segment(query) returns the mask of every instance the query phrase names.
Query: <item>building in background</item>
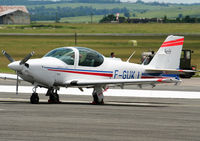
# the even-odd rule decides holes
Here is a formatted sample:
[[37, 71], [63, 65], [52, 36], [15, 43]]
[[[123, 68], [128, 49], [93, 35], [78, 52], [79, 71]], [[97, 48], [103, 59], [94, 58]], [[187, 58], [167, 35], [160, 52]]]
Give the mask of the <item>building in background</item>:
[[0, 24], [30, 24], [30, 15], [26, 7], [24, 6], [0, 6]]

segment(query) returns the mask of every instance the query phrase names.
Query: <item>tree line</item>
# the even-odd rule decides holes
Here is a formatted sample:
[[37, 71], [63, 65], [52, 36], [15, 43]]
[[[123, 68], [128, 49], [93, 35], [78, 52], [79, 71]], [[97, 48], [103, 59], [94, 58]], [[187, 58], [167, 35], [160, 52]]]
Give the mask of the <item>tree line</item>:
[[200, 23], [200, 18], [196, 17], [194, 17], [187, 15], [185, 17], [181, 14], [180, 13], [178, 17], [173, 19], [167, 18], [167, 16], [164, 16], [163, 21], [163, 23]]
[[[181, 13], [177, 18], [167, 18], [167, 16], [165, 16], [162, 18], [157, 19], [159, 18], [133, 18], [131, 19], [127, 14], [127, 17], [118, 17], [118, 18], [118, 22], [116, 17], [114, 14], [110, 14], [108, 15], [103, 17], [100, 21], [100, 23], [107, 23], [117, 21], [117, 22], [122, 23], [145, 23], [152, 22], [173, 23], [200, 23], [200, 18], [195, 17], [191, 17], [188, 15], [184, 17]], [[126, 13], [123, 14], [126, 15]]]

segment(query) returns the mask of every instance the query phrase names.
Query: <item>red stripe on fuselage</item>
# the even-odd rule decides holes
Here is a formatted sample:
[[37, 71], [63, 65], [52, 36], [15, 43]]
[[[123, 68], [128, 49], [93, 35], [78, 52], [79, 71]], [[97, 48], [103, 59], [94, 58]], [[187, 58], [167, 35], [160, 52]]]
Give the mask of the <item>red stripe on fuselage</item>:
[[72, 73], [80, 74], [91, 75], [101, 76], [108, 77], [112, 77], [113, 75], [114, 74], [104, 73], [88, 72], [83, 72], [75, 71], [61, 70], [48, 69], [48, 70], [53, 71], [63, 72]]

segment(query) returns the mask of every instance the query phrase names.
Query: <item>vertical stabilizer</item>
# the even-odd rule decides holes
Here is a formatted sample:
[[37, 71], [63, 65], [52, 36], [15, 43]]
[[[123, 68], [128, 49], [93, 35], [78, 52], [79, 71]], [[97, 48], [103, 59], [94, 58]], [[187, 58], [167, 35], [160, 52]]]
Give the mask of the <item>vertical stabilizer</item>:
[[178, 69], [180, 64], [180, 60], [182, 48], [183, 47], [184, 37], [182, 36], [175, 36], [172, 35], [168, 36], [157, 52], [154, 57], [151, 61], [148, 66], [149, 68], [164, 69]]

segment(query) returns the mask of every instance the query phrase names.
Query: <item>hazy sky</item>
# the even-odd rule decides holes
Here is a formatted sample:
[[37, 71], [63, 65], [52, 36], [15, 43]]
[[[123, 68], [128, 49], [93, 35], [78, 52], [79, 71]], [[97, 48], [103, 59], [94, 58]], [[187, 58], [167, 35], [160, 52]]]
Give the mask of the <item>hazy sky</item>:
[[[143, 0], [141, 1], [148, 2], [154, 2], [152, 1], [161, 2], [174, 3], [200, 3], [200, 0]], [[120, 0], [125, 2], [129, 1], [127, 2], [134, 2], [138, 0]]]

